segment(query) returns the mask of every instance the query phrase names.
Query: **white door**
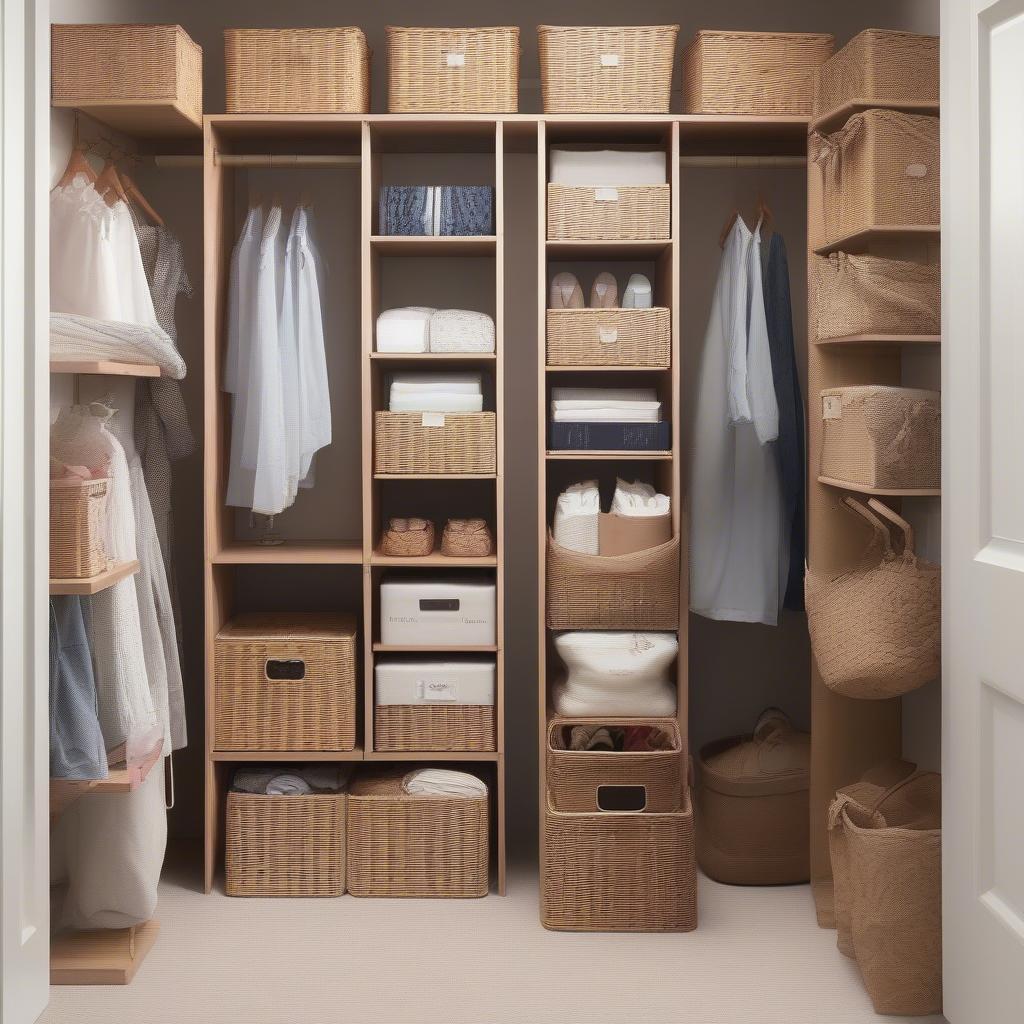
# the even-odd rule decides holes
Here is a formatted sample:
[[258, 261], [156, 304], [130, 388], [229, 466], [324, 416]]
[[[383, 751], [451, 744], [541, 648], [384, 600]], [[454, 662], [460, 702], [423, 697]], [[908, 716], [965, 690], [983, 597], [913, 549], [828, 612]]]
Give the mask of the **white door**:
[[944, 1007], [950, 1024], [1020, 1024], [1024, 1019], [1024, 0], [943, 0], [941, 30], [942, 88], [943, 541]]

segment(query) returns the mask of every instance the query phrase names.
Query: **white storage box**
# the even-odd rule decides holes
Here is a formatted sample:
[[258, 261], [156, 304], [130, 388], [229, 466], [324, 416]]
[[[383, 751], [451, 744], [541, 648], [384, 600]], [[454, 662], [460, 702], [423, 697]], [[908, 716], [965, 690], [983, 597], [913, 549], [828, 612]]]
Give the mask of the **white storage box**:
[[618, 150], [552, 149], [550, 153], [549, 181], [554, 184], [574, 186], [635, 186], [668, 184], [666, 152], [659, 150]]
[[424, 353], [428, 351], [429, 341], [429, 326], [431, 318], [435, 311], [433, 308], [409, 306], [385, 310], [378, 316], [376, 332], [376, 351], [387, 353]]
[[380, 660], [375, 667], [375, 705], [494, 705], [496, 689], [496, 664], [494, 658], [484, 659], [475, 658], [470, 660]]
[[493, 645], [496, 641], [496, 586], [493, 580], [479, 577], [455, 578], [385, 578], [380, 585], [381, 625], [381, 643], [388, 645], [422, 646], [457, 645]]

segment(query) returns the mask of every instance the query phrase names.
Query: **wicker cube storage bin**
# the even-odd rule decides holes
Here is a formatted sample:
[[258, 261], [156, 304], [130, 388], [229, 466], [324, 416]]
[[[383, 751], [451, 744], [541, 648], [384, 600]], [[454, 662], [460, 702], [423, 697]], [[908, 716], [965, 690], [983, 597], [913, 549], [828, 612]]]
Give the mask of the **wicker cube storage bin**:
[[552, 240], [661, 240], [670, 238], [671, 185], [657, 185], [606, 187], [572, 186], [549, 183], [547, 187], [547, 237]]
[[388, 45], [388, 110], [393, 113], [513, 113], [518, 112], [519, 28], [515, 26], [469, 28], [417, 28], [388, 26], [386, 30]]
[[350, 788], [347, 835], [347, 883], [350, 894], [361, 897], [456, 898], [484, 897], [488, 892], [489, 822], [489, 801], [487, 797], [469, 798], [406, 794], [402, 788], [403, 771], [376, 772], [357, 779]]
[[214, 700], [212, 737], [214, 750], [272, 750], [345, 751], [354, 749], [356, 740], [356, 626], [352, 616], [326, 613], [261, 613], [238, 616], [219, 631], [214, 641]]
[[228, 896], [249, 897], [337, 897], [345, 893], [345, 842], [347, 798], [345, 794], [317, 794], [285, 796], [232, 792], [227, 793], [225, 829], [225, 891]]
[[683, 49], [683, 111], [689, 113], [751, 114], [808, 114], [812, 111], [814, 75], [834, 51], [834, 37], [828, 34], [724, 31], [703, 30]]
[[496, 472], [496, 418], [493, 412], [467, 413], [417, 413], [377, 411], [375, 415], [374, 446], [374, 472], [380, 474], [492, 474]]
[[462, 704], [449, 706], [391, 705], [377, 705], [374, 710], [374, 749], [382, 751], [460, 751], [475, 752], [496, 750], [496, 710], [494, 706]]
[[827, 389], [821, 392], [823, 429], [820, 474], [834, 481], [881, 489], [937, 489], [940, 485], [940, 394], [934, 391], [896, 387], [870, 385]]
[[644, 309], [548, 309], [546, 316], [547, 365], [668, 367], [671, 362], [671, 330], [669, 309], [663, 306]]
[[51, 480], [49, 512], [49, 577], [56, 579], [80, 579], [98, 575], [107, 569], [109, 561], [104, 541], [109, 484], [109, 479], [87, 480]]
[[683, 790], [678, 811], [663, 813], [581, 813], [555, 810], [549, 793], [545, 808], [541, 882], [541, 922], [551, 930], [579, 931], [684, 932], [697, 927], [697, 888], [693, 817], [689, 793]]
[[544, 112], [552, 113], [668, 113], [670, 106], [671, 82], [679, 25], [631, 26], [562, 26], [540, 25], [537, 30]]
[[355, 27], [274, 29], [232, 28], [224, 30], [224, 48], [227, 113], [364, 113], [370, 109], [370, 53], [363, 30]]

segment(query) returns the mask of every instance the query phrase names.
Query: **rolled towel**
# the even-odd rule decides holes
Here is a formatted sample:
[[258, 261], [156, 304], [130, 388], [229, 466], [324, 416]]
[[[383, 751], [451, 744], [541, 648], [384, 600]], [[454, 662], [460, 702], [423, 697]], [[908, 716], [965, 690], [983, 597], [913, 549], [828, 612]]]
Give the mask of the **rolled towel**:
[[235, 771], [231, 786], [235, 791], [260, 795], [304, 795], [312, 792], [339, 793], [345, 791], [350, 773], [350, 766], [330, 764], [305, 764], [300, 766], [292, 765], [252, 768], [241, 768]]
[[266, 787], [266, 794], [286, 796], [307, 795], [312, 791], [312, 787], [301, 775], [290, 773], [279, 773], [269, 780]]
[[442, 769], [421, 769], [409, 773], [403, 779], [402, 787], [406, 793], [418, 795], [435, 795], [474, 798], [487, 795], [487, 786], [481, 779], [469, 773]]
[[599, 529], [600, 495], [596, 479], [569, 486], [557, 499], [553, 525], [553, 537], [556, 543], [566, 549], [594, 555], [599, 554]]
[[610, 511], [614, 514], [629, 516], [654, 516], [665, 515], [670, 512], [670, 497], [657, 492], [653, 486], [639, 481], [631, 483], [617, 478], [615, 491], [613, 497]]

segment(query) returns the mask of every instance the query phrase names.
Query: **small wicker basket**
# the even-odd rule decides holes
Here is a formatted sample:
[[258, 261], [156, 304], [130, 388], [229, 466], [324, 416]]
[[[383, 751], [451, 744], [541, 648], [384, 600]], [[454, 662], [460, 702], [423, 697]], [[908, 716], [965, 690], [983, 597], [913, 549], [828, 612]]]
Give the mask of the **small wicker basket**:
[[493, 534], [486, 521], [480, 518], [468, 519], [453, 519], [448, 520], [444, 528], [441, 545], [442, 554], [452, 557], [486, 557], [492, 555], [495, 549]]
[[496, 747], [496, 710], [494, 705], [392, 705], [376, 705], [374, 712], [374, 748], [381, 751], [494, 751]]
[[387, 529], [382, 534], [379, 550], [382, 555], [393, 557], [425, 557], [433, 552], [435, 541], [435, 529], [432, 521], [415, 517], [408, 518], [394, 517], [389, 520]]
[[105, 520], [109, 487], [109, 479], [86, 480], [50, 480], [49, 530], [50, 539], [49, 574], [52, 579], [80, 579], [98, 575], [108, 567], [109, 560], [104, 541]]
[[548, 309], [546, 316], [547, 364], [553, 365], [598, 366], [640, 366], [665, 369], [671, 364], [671, 339], [670, 310], [664, 306], [644, 309]]
[[374, 449], [375, 474], [492, 474], [496, 472], [496, 418], [493, 412], [465, 413], [423, 413], [376, 411], [375, 416]]
[[547, 187], [547, 236], [553, 240], [661, 240], [670, 238], [671, 185], [657, 185], [605, 187], [572, 186], [549, 183]]

